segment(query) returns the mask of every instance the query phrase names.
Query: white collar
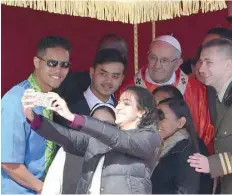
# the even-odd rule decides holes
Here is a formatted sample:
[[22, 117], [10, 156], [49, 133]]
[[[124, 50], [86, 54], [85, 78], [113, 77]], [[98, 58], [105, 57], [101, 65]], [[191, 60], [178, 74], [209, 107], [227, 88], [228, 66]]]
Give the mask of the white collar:
[[222, 101], [224, 96], [227, 89], [229, 85], [232, 81], [232, 76], [223, 86], [219, 93], [218, 94], [218, 98], [221, 103]]
[[[87, 102], [90, 109], [91, 110], [96, 104], [100, 103], [105, 103], [102, 101], [95, 96], [89, 86], [88, 89], [84, 92], [84, 96]], [[114, 102], [112, 98], [110, 97], [107, 102], [104, 102], [106, 103], [108, 103], [114, 105]]]
[[150, 83], [161, 86], [164, 85], [172, 85], [176, 80], [176, 75], [174, 71], [171, 77], [167, 82], [163, 83], [157, 83], [152, 80], [149, 74], [148, 69], [146, 69], [145, 73], [145, 77], [146, 81], [148, 81]]

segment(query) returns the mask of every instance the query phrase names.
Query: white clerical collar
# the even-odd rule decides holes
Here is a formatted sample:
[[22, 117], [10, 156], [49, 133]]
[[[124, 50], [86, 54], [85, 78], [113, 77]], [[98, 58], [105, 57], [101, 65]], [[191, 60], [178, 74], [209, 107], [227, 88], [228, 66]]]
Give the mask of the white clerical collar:
[[[84, 96], [87, 102], [90, 109], [91, 110], [96, 104], [100, 103], [105, 103], [102, 101], [95, 96], [90, 88], [90, 87], [84, 92]], [[112, 98], [110, 97], [107, 102], [104, 102], [106, 103], [108, 103], [114, 105], [114, 102]]]
[[218, 98], [221, 103], [222, 101], [224, 96], [227, 89], [229, 85], [232, 81], [232, 78], [230, 78], [223, 86], [219, 93], [218, 94]]
[[176, 79], [176, 75], [174, 71], [170, 79], [168, 79], [170, 80], [164, 83], [157, 83], [152, 80], [149, 74], [148, 69], [146, 69], [145, 73], [145, 77], [146, 81], [148, 81], [150, 83], [161, 86], [164, 85], [170, 85], [174, 83], [175, 83]]

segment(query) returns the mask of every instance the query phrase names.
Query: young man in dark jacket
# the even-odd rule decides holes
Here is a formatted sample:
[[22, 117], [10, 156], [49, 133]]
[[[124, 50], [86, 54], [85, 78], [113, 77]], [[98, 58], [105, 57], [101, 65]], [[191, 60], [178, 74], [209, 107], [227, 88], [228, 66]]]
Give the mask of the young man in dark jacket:
[[[98, 103], [106, 103], [115, 104], [114, 92], [118, 89], [121, 84], [123, 80], [127, 62], [125, 58], [121, 54], [118, 50], [114, 49], [103, 49], [98, 51], [96, 55], [94, 60], [93, 65], [90, 70], [91, 83], [87, 89], [81, 93], [81, 91], [78, 91], [78, 96], [75, 101], [68, 102], [68, 106], [71, 111], [75, 113], [86, 115], [90, 115], [90, 110]], [[66, 152], [66, 157], [64, 166], [63, 177], [63, 187], [62, 194], [74, 194], [76, 190], [77, 183], [82, 169], [83, 159], [82, 157], [74, 156]], [[57, 116], [55, 122], [64, 126], [68, 127], [68, 121], [67, 121], [61, 117]], [[75, 92], [73, 90], [73, 95]]]
[[200, 57], [200, 67], [199, 71], [201, 75], [204, 79], [205, 84], [214, 87], [217, 93], [216, 110], [216, 133], [214, 141], [215, 155], [209, 156], [208, 158], [200, 154], [195, 154], [189, 157], [188, 161], [193, 168], [198, 172], [210, 173], [213, 178], [221, 177], [221, 193], [223, 194], [227, 193], [232, 194], [232, 149], [231, 145], [232, 141], [232, 124], [231, 120], [232, 116], [232, 41], [225, 39], [215, 39], [203, 45], [202, 51]]

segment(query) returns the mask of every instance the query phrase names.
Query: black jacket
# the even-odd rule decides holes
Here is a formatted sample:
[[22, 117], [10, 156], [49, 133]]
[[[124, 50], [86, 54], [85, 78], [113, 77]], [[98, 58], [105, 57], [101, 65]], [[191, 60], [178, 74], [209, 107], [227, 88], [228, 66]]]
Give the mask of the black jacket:
[[208, 103], [209, 110], [210, 114], [211, 121], [214, 126], [216, 126], [216, 103], [217, 95], [216, 91], [213, 87], [209, 86], [206, 86], [207, 95]]
[[[193, 146], [188, 139], [184, 139], [176, 144], [169, 152], [160, 159], [159, 163], [153, 173], [151, 178], [152, 182], [152, 193], [155, 194], [208, 194], [212, 193], [213, 183], [212, 179], [211, 179], [209, 174], [201, 174], [196, 172], [189, 164], [187, 160], [189, 156], [196, 152]], [[200, 140], [199, 148], [201, 154], [208, 156], [207, 150], [203, 142]]]
[[137, 193], [142, 194], [148, 194], [152, 192], [152, 187], [150, 178], [153, 170], [157, 162], [157, 149], [160, 145], [160, 138], [153, 126], [145, 128], [126, 131], [122, 131], [113, 126], [99, 121], [90, 117], [85, 117], [85, 122], [84, 127], [81, 128], [81, 132], [65, 128], [41, 116], [41, 121], [40, 128], [36, 130], [36, 132], [47, 139], [57, 143], [63, 147], [65, 151], [81, 156], [84, 156], [84, 163], [81, 178], [77, 187], [77, 194], [84, 194], [88, 193], [93, 175], [100, 158], [105, 155], [104, 167], [102, 171], [101, 190], [101, 194], [133, 194]]

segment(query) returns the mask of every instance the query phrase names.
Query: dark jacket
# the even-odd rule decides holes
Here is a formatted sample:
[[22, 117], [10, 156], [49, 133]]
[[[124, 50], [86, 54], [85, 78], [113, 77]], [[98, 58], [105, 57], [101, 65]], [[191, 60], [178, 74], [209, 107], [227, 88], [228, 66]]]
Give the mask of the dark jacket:
[[[202, 193], [204, 194], [208, 194], [212, 193], [213, 183], [212, 179], [211, 179], [209, 174], [201, 174], [196, 172], [187, 162], [189, 156], [196, 152], [195, 148], [194, 148], [189, 139], [185, 139], [180, 141], [161, 158], [160, 159], [159, 163], [155, 169], [152, 175], [152, 193], [155, 194], [198, 194]], [[207, 155], [208, 153], [203, 141], [200, 141], [199, 147], [201, 154]]]
[[212, 124], [215, 126], [216, 124], [216, 101], [217, 95], [216, 91], [213, 87], [209, 86], [206, 86], [207, 95], [210, 115]]
[[54, 123], [42, 117], [40, 127], [35, 131], [39, 134], [47, 139], [60, 144], [64, 149], [66, 151], [79, 156], [84, 156], [84, 161], [81, 178], [77, 187], [77, 194], [84, 194], [88, 193], [93, 175], [100, 158], [105, 155], [104, 167], [102, 171], [101, 190], [100, 194], [133, 194], [137, 193], [142, 194], [148, 194], [152, 192], [152, 187], [150, 178], [153, 170], [157, 162], [157, 150], [160, 145], [160, 138], [153, 126], [145, 128], [125, 131], [122, 131], [111, 125], [99, 121], [90, 117], [85, 117], [85, 123], [81, 130], [82, 132], [71, 130]]
[[216, 125], [216, 133], [214, 143], [215, 152], [216, 154], [209, 157], [209, 163], [211, 176], [214, 178], [217, 177], [221, 177], [221, 193], [224, 194], [232, 194], [232, 82], [231, 82], [228, 87], [224, 95], [222, 102], [217, 101], [216, 104], [216, 112], [217, 116]]

